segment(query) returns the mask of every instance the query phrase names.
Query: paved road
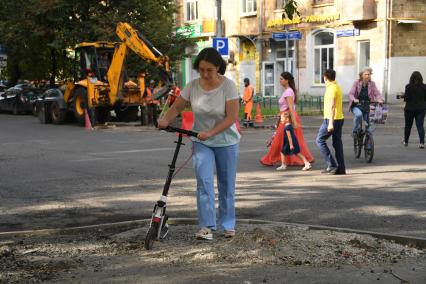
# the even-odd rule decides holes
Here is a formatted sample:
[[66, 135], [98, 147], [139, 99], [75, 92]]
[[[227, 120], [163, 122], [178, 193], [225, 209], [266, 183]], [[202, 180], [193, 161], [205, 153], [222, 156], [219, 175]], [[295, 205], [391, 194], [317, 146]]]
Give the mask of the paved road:
[[[174, 147], [173, 134], [159, 132], [147, 127], [125, 124], [110, 128], [88, 131], [75, 125], [42, 125], [33, 116], [15, 116], [0, 113], [0, 231], [4, 231], [84, 225], [144, 218], [149, 218], [154, 203], [160, 195]], [[378, 126], [375, 133], [376, 156], [372, 165], [353, 158], [350, 134], [351, 121], [347, 119], [344, 130], [344, 142], [348, 176], [330, 176], [319, 173], [325, 165], [313, 141], [322, 117], [302, 117], [307, 142], [317, 160], [311, 172], [303, 172], [295, 167], [286, 172], [277, 172], [271, 167], [264, 167], [257, 161], [266, 152], [265, 141], [272, 134], [270, 129], [253, 129], [243, 130], [237, 188], [237, 213], [240, 218], [252, 218], [342, 227], [415, 236], [426, 237], [426, 150], [417, 149], [413, 143], [406, 148], [399, 143], [403, 130], [402, 105], [393, 105], [387, 125]], [[180, 171], [174, 180], [169, 199], [169, 210], [171, 217], [195, 217], [194, 179], [190, 160]], [[182, 165], [190, 155], [189, 142], [182, 150], [178, 164]], [[418, 143], [417, 132], [413, 128], [413, 141]]]

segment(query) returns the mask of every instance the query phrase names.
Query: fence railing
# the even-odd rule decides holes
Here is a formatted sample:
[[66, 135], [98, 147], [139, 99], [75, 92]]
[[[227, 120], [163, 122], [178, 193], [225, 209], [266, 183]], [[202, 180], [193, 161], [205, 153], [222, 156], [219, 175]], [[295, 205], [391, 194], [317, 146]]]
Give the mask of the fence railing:
[[[298, 99], [296, 106], [296, 111], [301, 115], [317, 114], [321, 114], [323, 110], [323, 96], [317, 96], [301, 95]], [[254, 103], [253, 112], [255, 112], [257, 103], [260, 103], [261, 109], [263, 115], [278, 115], [279, 111], [278, 97], [267, 97], [255, 96]], [[244, 107], [240, 99], [241, 106], [240, 104], [242, 110]]]

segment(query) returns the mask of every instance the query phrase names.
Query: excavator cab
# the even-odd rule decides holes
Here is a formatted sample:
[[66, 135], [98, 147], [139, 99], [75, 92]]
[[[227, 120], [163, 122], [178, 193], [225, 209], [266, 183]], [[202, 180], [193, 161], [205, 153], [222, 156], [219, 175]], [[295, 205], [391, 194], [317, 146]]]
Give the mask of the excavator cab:
[[107, 73], [109, 68], [111, 64], [114, 53], [115, 47], [115, 43], [105, 42], [96, 42], [94, 43], [84, 43], [80, 44], [76, 47], [75, 52], [74, 81], [77, 82], [85, 79], [89, 76], [94, 77], [103, 82], [107, 82]]

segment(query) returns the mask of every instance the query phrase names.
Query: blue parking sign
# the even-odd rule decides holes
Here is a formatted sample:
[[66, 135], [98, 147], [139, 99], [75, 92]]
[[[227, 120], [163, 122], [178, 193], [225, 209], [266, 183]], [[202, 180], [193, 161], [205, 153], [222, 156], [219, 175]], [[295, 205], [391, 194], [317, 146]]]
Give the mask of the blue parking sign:
[[228, 56], [229, 54], [228, 38], [213, 38], [213, 48], [217, 49], [219, 53], [223, 56]]

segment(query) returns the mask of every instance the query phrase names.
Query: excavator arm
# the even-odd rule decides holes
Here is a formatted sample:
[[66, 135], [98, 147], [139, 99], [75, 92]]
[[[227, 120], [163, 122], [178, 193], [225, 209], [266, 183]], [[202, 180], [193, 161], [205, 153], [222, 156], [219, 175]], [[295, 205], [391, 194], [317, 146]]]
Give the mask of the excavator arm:
[[170, 71], [169, 58], [165, 56], [152, 45], [152, 43], [136, 30], [131, 27], [128, 23], [121, 23], [121, 22], [117, 24], [116, 32], [118, 36], [126, 46], [133, 50], [137, 54], [146, 61], [154, 63], [168, 72]]
[[144, 60], [158, 67], [160, 71], [161, 75], [167, 86], [172, 82], [172, 78], [170, 69], [169, 58], [165, 56], [152, 45], [152, 43], [136, 30], [127, 23], [117, 23], [116, 33], [122, 42], [118, 48], [116, 49], [107, 75], [112, 95], [113, 94], [118, 94], [123, 84], [122, 71], [128, 47], [129, 48]]

